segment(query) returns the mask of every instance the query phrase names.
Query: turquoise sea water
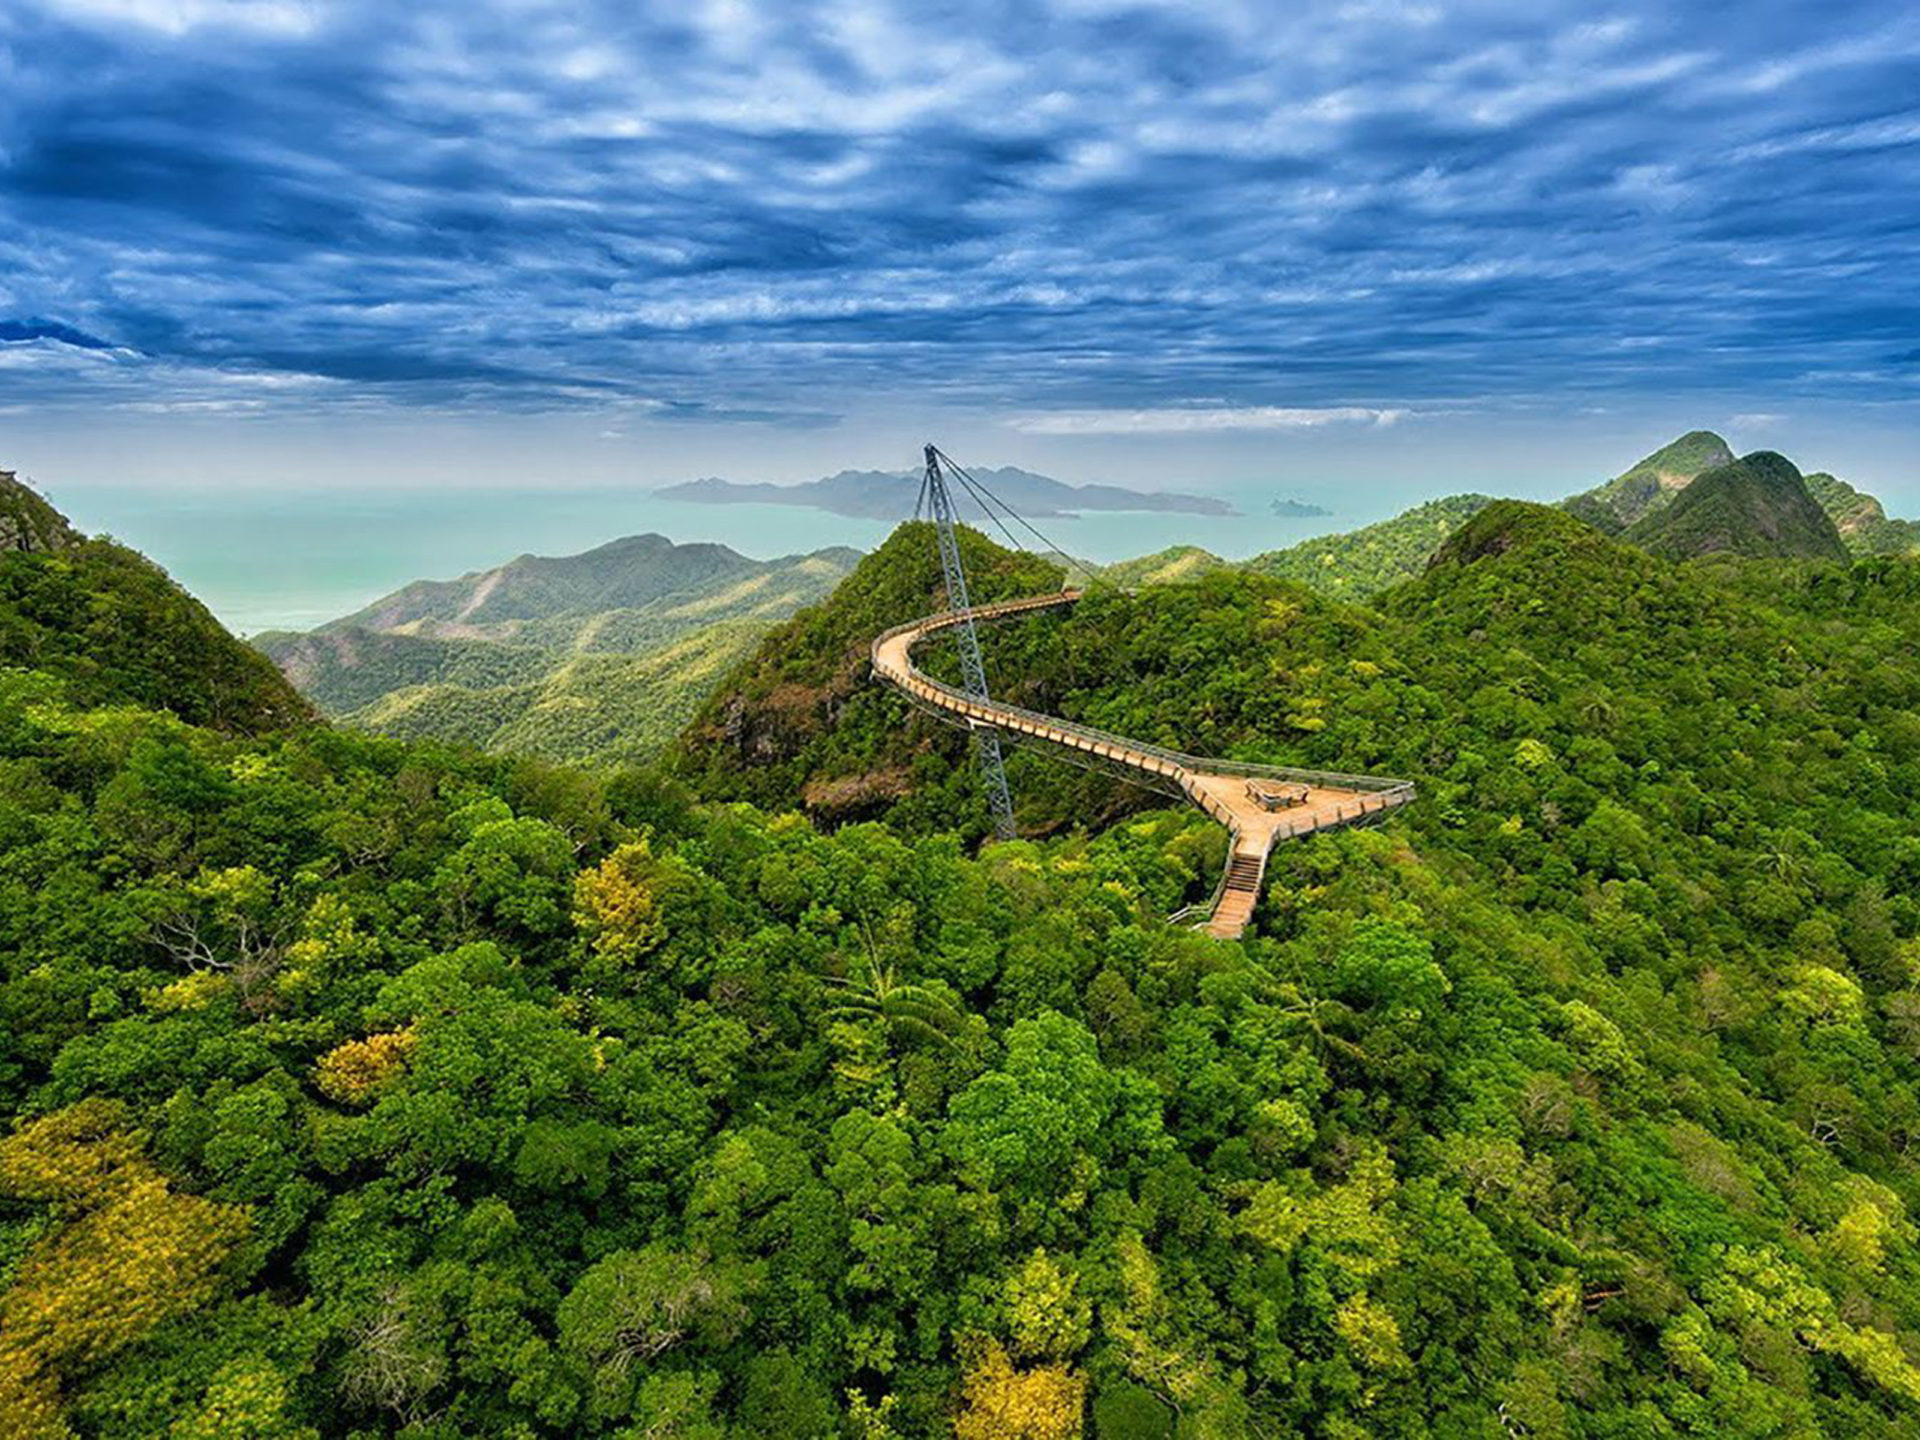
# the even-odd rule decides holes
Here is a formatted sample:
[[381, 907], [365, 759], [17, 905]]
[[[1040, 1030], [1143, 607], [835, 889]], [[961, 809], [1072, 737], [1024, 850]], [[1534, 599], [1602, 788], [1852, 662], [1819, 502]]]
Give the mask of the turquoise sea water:
[[[416, 578], [447, 578], [495, 565], [522, 553], [568, 555], [622, 536], [653, 530], [679, 542], [718, 541], [757, 559], [839, 545], [872, 549], [891, 526], [792, 506], [702, 504], [663, 500], [641, 490], [338, 491], [323, 493], [67, 487], [52, 497], [83, 530], [108, 533], [154, 558], [238, 632], [308, 627], [348, 612]], [[1265, 513], [1268, 496], [1236, 499], [1250, 513], [1231, 517], [1106, 512], [1041, 521], [1040, 529], [1069, 553], [1107, 563], [1181, 544], [1195, 544], [1234, 559], [1383, 518], [1399, 506], [1389, 501], [1325, 518], [1285, 519]], [[903, 492], [903, 514], [911, 512], [913, 496]]]

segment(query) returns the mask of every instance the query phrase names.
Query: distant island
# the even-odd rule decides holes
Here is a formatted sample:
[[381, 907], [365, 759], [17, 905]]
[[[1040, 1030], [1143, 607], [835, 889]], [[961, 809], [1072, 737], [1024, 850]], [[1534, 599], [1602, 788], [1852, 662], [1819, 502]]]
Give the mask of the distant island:
[[[858, 518], [899, 521], [911, 514], [919, 477], [918, 471], [845, 471], [821, 479], [797, 484], [742, 483], [712, 477], [666, 486], [654, 492], [659, 498], [715, 504], [759, 503], [806, 507]], [[1178, 513], [1228, 517], [1240, 512], [1218, 498], [1166, 491], [1142, 491], [1100, 484], [1074, 485], [1013, 467], [973, 471], [989, 491], [1028, 518], [1064, 518], [1088, 511]], [[970, 500], [960, 499], [964, 512], [977, 509]]]
[[1270, 506], [1272, 515], [1288, 518], [1319, 518], [1331, 516], [1334, 512], [1322, 506], [1290, 498], [1275, 499]]

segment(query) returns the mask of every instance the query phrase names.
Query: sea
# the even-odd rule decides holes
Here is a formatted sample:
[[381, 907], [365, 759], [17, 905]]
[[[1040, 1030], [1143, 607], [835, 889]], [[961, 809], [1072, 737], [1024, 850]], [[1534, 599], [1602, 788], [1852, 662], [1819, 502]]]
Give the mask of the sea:
[[[569, 555], [624, 536], [653, 531], [677, 542], [718, 541], [752, 558], [765, 559], [838, 545], [870, 550], [887, 536], [893, 524], [792, 506], [700, 503], [660, 498], [646, 490], [488, 490], [452, 495], [443, 490], [353, 491], [194, 490], [88, 486], [62, 489], [50, 497], [83, 531], [108, 534], [155, 559], [237, 633], [309, 628], [338, 617], [417, 579], [447, 579], [491, 567], [522, 554]], [[1271, 497], [1235, 497], [1246, 514], [1219, 516], [1136, 512], [1095, 512], [1036, 521], [1047, 540], [1076, 557], [1104, 564], [1187, 543], [1235, 559], [1383, 519], [1408, 503], [1403, 495], [1324, 517], [1283, 517], [1270, 514]], [[911, 512], [913, 495], [903, 486], [903, 518]]]

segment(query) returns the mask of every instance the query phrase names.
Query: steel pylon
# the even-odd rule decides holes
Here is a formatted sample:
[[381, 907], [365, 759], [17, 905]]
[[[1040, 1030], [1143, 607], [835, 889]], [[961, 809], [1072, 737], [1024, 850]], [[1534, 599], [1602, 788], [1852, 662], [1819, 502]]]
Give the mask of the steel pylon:
[[[960, 655], [963, 689], [981, 701], [990, 699], [955, 527], [954, 508], [937, 447], [926, 444], [922, 498], [935, 524], [949, 608], [965, 617], [954, 629]], [[995, 831], [1000, 839], [1014, 839], [1016, 828], [998, 732], [989, 726], [975, 725], [971, 728], [977, 763]]]

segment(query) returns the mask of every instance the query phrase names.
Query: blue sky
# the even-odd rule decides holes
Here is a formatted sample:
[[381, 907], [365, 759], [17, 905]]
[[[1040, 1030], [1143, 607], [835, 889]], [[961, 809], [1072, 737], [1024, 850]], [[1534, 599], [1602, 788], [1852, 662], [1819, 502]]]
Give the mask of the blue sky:
[[1920, 12], [1909, 4], [1189, 3], [498, 4], [335, 0], [14, 0], [0, 8], [0, 465], [24, 455], [44, 478], [308, 477], [327, 446], [351, 430], [364, 476], [416, 468], [421, 455], [517, 444], [573, 478], [724, 473], [773, 479], [912, 458], [908, 438], [932, 427], [969, 459], [1040, 463], [1070, 478], [1241, 475], [1291, 446], [1355, 476], [1428, 453], [1451, 480], [1479, 454], [1522, 472], [1604, 474], [1688, 423], [1856, 464], [1888, 490], [1910, 461], [1920, 362]]

